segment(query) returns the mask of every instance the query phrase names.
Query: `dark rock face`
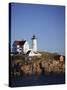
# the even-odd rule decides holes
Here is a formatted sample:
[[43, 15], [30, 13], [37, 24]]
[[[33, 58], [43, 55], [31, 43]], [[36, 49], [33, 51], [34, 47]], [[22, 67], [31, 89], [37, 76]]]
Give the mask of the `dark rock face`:
[[65, 69], [65, 67], [64, 63], [62, 63], [60, 62], [55, 60], [50, 62], [48, 61], [43, 61], [32, 63], [33, 64], [23, 65], [21, 67], [21, 71], [25, 74], [32, 75], [33, 74], [37, 74], [38, 75], [42, 73], [43, 71], [45, 75], [46, 74], [49, 73], [50, 75], [51, 72], [56, 73], [64, 73]]
[[[65, 66], [64, 63], [61, 63], [60, 61], [56, 61], [57, 60], [49, 61], [44, 63], [42, 62], [43, 63], [42, 66], [43, 66], [45, 74], [47, 72], [50, 73], [50, 72], [53, 72], [53, 73], [63, 73], [65, 71]], [[45, 64], [43, 65], [43, 64]]]
[[65, 71], [65, 64], [63, 60], [62, 62], [59, 60], [39, 60], [32, 62], [33, 61], [26, 63], [23, 64], [21, 61], [22, 60], [18, 60], [16, 61], [15, 59], [15, 63], [13, 60], [12, 67], [12, 72], [10, 72], [14, 75], [39, 75], [43, 73], [44, 74], [57, 73], [64, 73]]
[[32, 73], [32, 65], [31, 64], [29, 65], [23, 65], [21, 66], [21, 70], [23, 73], [23, 74], [27, 75], [31, 75]]
[[27, 75], [38, 74], [38, 75], [41, 74], [42, 70], [40, 67], [39, 63], [35, 63], [31, 64], [23, 65], [21, 67], [21, 71], [25, 74]]
[[46, 52], [39, 52], [43, 55], [40, 57], [27, 57], [25, 54], [15, 55], [11, 57], [11, 75], [39, 75], [43, 73], [44, 74], [57, 73], [55, 74], [59, 73], [57, 74], [61, 73], [65, 73], [65, 56], [57, 55], [59, 54], [54, 54]]
[[41, 74], [42, 70], [40, 67], [39, 62], [33, 64], [33, 68], [32, 71], [33, 69], [33, 74]]

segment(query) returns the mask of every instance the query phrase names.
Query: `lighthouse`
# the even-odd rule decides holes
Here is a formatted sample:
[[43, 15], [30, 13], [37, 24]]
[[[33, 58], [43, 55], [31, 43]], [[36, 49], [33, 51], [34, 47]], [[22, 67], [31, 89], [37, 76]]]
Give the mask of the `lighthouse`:
[[35, 52], [37, 52], [37, 39], [35, 35], [33, 35], [32, 40], [32, 50]]

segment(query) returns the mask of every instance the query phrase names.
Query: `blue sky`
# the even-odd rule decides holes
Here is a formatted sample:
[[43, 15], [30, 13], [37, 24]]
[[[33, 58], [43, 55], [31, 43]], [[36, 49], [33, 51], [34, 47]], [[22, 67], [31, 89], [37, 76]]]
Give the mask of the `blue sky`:
[[38, 43], [38, 50], [52, 52], [57, 52], [61, 54], [64, 54], [65, 50], [65, 7], [63, 6], [58, 6], [44, 5], [40, 5], [34, 4], [36, 5], [30, 4], [26, 4], [12, 3], [11, 6], [11, 44], [12, 44], [14, 40], [23, 40], [23, 39], [27, 40], [30, 44], [31, 47], [31, 39], [34, 33], [36, 35]]

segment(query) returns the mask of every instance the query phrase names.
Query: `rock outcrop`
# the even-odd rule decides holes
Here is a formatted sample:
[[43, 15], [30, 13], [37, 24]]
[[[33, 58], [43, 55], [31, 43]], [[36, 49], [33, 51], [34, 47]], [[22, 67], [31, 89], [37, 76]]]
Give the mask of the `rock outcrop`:
[[12, 66], [11, 70], [11, 74], [14, 75], [39, 75], [43, 73], [43, 74], [47, 74], [56, 73], [57, 74], [66, 72], [65, 71], [65, 63], [63, 59], [62, 61], [63, 58], [62, 57], [58, 60], [54, 60], [56, 59], [50, 60], [45, 60], [44, 58], [40, 58], [38, 61], [38, 58], [35, 58], [35, 60], [30, 60], [32, 61], [26, 60], [28, 61], [22, 61], [25, 59], [21, 60], [23, 59], [19, 60], [21, 59], [15, 60], [14, 59], [11, 63], [11, 68]]
[[47, 74], [54, 73], [64, 73], [65, 69], [65, 64], [55, 60], [53, 61], [42, 61], [29, 64], [22, 65], [20, 68], [23, 73], [23, 74], [28, 75], [36, 74], [39, 75], [42, 73], [46, 74], [49, 73]]

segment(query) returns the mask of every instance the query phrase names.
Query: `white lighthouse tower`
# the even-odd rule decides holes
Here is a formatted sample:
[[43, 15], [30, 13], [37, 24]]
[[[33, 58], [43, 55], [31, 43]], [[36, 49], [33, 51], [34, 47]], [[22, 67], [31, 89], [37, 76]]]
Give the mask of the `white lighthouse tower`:
[[32, 40], [32, 50], [35, 52], [37, 52], [37, 40], [35, 35], [33, 35]]

